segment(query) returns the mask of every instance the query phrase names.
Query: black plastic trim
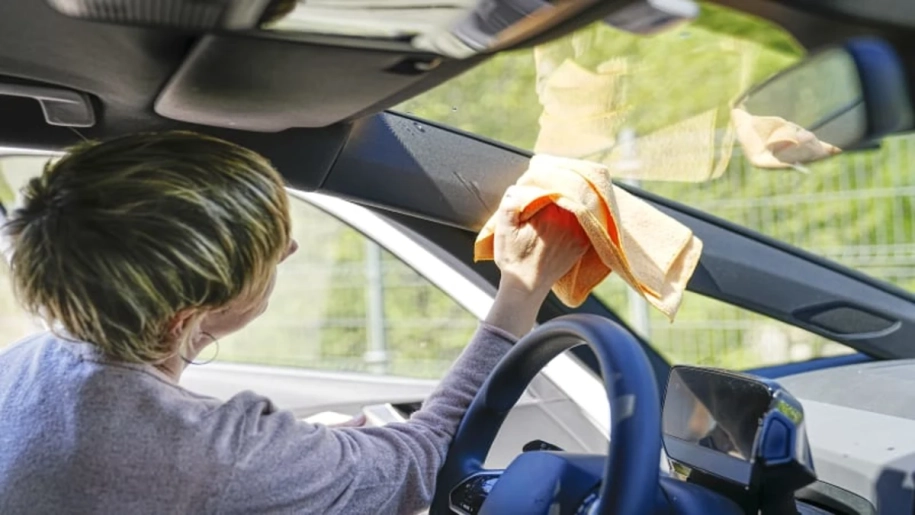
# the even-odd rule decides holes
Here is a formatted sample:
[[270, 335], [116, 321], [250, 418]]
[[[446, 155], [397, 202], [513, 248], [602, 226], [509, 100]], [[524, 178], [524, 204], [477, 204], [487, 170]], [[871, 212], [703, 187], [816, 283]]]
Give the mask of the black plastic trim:
[[288, 40], [276, 40], [238, 35], [205, 35], [198, 42], [159, 94], [154, 105], [155, 112], [167, 118], [196, 124], [263, 132], [276, 132], [295, 127], [326, 127], [347, 119], [408, 88], [424, 75], [407, 75], [388, 72], [389, 68], [408, 57], [435, 57], [419, 52], [391, 52], [299, 43]]
[[877, 511], [873, 504], [866, 499], [849, 491], [822, 481], [818, 481], [801, 489], [796, 494], [796, 498], [809, 504], [840, 513], [859, 515], [877, 515]]
[[[891, 7], [886, 5], [887, 0], [873, 0], [865, 2], [858, 0], [776, 0], [818, 16], [828, 17], [855, 23], [865, 23], [886, 28], [901, 29], [911, 28], [905, 23], [915, 21], [915, 10], [910, 10], [901, 17], [899, 12], [900, 4], [909, 5], [904, 1]], [[886, 11], [879, 11], [881, 3]]]
[[770, 379], [776, 379], [782, 377], [798, 374], [850, 365], [865, 363], [872, 361], [871, 357], [858, 353], [845, 355], [817, 358], [801, 362], [797, 362], [750, 369], [744, 372]]

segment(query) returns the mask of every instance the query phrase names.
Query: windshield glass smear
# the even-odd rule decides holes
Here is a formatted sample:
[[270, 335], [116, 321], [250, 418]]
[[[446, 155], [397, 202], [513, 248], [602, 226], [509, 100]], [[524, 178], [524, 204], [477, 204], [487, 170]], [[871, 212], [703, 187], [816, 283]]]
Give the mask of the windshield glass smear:
[[[744, 91], [805, 58], [805, 50], [784, 30], [768, 22], [706, 2], [697, 20], [651, 37], [624, 33], [600, 21], [549, 44], [499, 55], [467, 73], [399, 106], [397, 110], [533, 151], [606, 163], [617, 180], [686, 204], [864, 272], [907, 289], [915, 288], [915, 232], [911, 199], [915, 189], [915, 174], [908, 164], [915, 149], [915, 138], [908, 136], [888, 137], [878, 148], [841, 154], [811, 165], [774, 169], [757, 168], [743, 155], [730, 118], [730, 109]], [[739, 368], [804, 359], [850, 351], [814, 335], [716, 301], [688, 293], [673, 327], [628, 290], [613, 274], [595, 293], [673, 361]]]

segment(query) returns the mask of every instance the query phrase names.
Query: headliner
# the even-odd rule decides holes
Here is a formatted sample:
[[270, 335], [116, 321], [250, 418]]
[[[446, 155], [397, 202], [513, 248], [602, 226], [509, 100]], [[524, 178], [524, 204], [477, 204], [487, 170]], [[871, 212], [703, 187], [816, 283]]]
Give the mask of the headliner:
[[[3, 0], [0, 9], [0, 82], [33, 81], [38, 84], [65, 87], [90, 94], [95, 104], [97, 124], [80, 132], [89, 138], [104, 138], [131, 132], [183, 128], [214, 134], [245, 144], [267, 155], [285, 175], [294, 163], [300, 175], [302, 159], [314, 165], [312, 184], [320, 185], [347, 139], [353, 121], [382, 110], [443, 81], [484, 60], [448, 61], [424, 76], [390, 79], [379, 92], [363, 87], [327, 87], [327, 84], [370, 84], [393, 62], [391, 54], [369, 49], [346, 49], [359, 65], [347, 66], [326, 57], [342, 50], [325, 45], [270, 41], [243, 35], [201, 34], [164, 29], [111, 25], [66, 18], [40, 0]], [[897, 44], [903, 59], [914, 60], [912, 31], [873, 22], [851, 22], [815, 11], [819, 3], [803, 1], [805, 11], [767, 0], [717, 0], [721, 4], [761, 16], [782, 25], [809, 49], [832, 43], [854, 36], [878, 34]], [[31, 99], [0, 97], [0, 147], [56, 151], [77, 141], [79, 137], [67, 128], [46, 125], [37, 102]], [[541, 38], [559, 35], [600, 16], [596, 11]], [[155, 112], [156, 102], [167, 103], [184, 121], [171, 120]], [[301, 79], [308, 75], [319, 75], [318, 88], [309, 90]], [[337, 107], [340, 120], [317, 107], [330, 103]], [[601, 3], [604, 11], [624, 0], [612, 0]], [[306, 126], [274, 133], [264, 131]], [[231, 50], [231, 60], [220, 54]]]

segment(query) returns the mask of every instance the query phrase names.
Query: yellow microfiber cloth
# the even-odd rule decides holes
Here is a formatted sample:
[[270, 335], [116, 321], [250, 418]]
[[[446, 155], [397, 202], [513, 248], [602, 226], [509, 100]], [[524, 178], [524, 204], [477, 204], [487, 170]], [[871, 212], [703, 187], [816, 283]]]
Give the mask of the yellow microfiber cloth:
[[[517, 180], [515, 193], [523, 206], [520, 216], [522, 222], [529, 220], [542, 208], [552, 203], [574, 214], [591, 242], [591, 246], [577, 264], [553, 286], [553, 290], [562, 302], [572, 307], [581, 305], [593, 289], [613, 271], [672, 321], [677, 312], [687, 283], [696, 268], [702, 249], [702, 243], [688, 228], [631, 194], [613, 185], [607, 168], [597, 163], [538, 154], [531, 159], [528, 170]], [[476, 261], [493, 259], [495, 218], [491, 218], [478, 235], [474, 249]]]

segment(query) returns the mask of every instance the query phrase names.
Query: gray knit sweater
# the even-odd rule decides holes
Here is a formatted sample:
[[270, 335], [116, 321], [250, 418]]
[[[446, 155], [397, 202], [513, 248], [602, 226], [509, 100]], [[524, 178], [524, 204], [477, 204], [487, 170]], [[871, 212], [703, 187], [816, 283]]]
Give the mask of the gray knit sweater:
[[192, 393], [174, 384], [154, 367], [107, 361], [92, 344], [66, 341], [45, 332], [27, 339], [0, 353], [0, 514], [137, 514], [194, 513], [246, 514], [269, 513], [373, 515], [414, 513], [427, 507], [450, 440], [475, 393], [514, 338], [484, 323], [434, 394], [408, 422], [379, 428], [330, 428], [303, 422], [252, 392], [243, 392], [225, 402]]

